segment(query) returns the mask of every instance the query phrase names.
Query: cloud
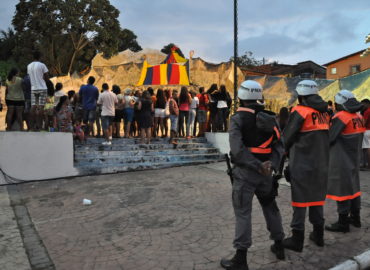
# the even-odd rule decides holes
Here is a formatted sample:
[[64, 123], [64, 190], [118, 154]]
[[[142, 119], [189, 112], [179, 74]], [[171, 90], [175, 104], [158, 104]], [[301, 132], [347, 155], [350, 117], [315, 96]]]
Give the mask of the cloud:
[[[318, 62], [326, 62], [366, 47], [363, 42], [365, 36], [369, 31], [370, 19], [368, 15], [370, 11], [369, 0], [356, 0], [356, 4], [349, 4], [348, 0], [308, 0], [304, 3], [296, 0], [252, 0], [248, 1], [239, 1], [238, 17], [239, 21], [239, 52], [252, 51], [257, 58], [265, 57], [274, 59], [280, 62], [287, 61], [294, 63], [309, 59]], [[186, 54], [191, 50], [195, 50], [196, 54], [206, 60], [215, 62], [228, 60], [233, 53], [233, 1], [219, 0], [124, 0], [109, 0], [121, 11], [120, 22], [122, 27], [131, 29], [138, 37], [138, 41], [142, 47], [160, 49], [165, 45], [171, 42], [177, 43]], [[2, 0], [0, 12], [0, 28], [6, 28], [10, 25], [15, 10], [16, 0]]]

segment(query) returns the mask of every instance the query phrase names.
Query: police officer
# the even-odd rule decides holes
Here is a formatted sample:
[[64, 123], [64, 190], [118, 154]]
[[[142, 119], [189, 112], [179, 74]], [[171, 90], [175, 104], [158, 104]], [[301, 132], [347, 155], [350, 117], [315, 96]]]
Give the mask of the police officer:
[[229, 132], [229, 136], [231, 160], [234, 165], [232, 172], [234, 180], [232, 190], [232, 201], [236, 219], [234, 245], [236, 252], [235, 256], [231, 259], [221, 259], [221, 266], [229, 270], [244, 270], [248, 269], [247, 260], [247, 251], [251, 244], [251, 216], [253, 195], [256, 195], [262, 208], [271, 239], [276, 241], [270, 248], [280, 260], [285, 258], [282, 242], [284, 238], [281, 216], [275, 200], [276, 192], [273, 183], [272, 170], [277, 171], [284, 151], [284, 147], [280, 138], [280, 134], [274, 113], [264, 110], [264, 106], [258, 101], [262, 100], [262, 88], [260, 84], [254, 81], [248, 80], [243, 82], [238, 90], [238, 97], [240, 100], [240, 106], [236, 114], [232, 116]]
[[347, 90], [341, 90], [335, 97], [335, 105], [338, 112], [333, 118], [329, 132], [330, 142], [329, 176], [328, 181], [328, 191], [327, 198], [337, 201], [337, 209], [339, 216], [338, 221], [330, 226], [325, 226], [326, 230], [336, 232], [349, 232], [350, 228], [348, 224], [352, 223], [356, 227], [361, 227], [360, 214], [360, 194], [361, 196], [360, 187], [359, 175], [360, 157], [363, 134], [366, 131], [363, 118], [359, 112], [362, 109], [363, 105], [357, 101], [352, 93]]
[[330, 117], [327, 111], [328, 104], [322, 100], [318, 94], [318, 88], [316, 83], [311, 80], [304, 80], [299, 82], [296, 88], [298, 96], [299, 104], [293, 108], [289, 119], [284, 131], [283, 136], [287, 151], [289, 151], [289, 170], [291, 185], [293, 216], [291, 224], [292, 232], [292, 236], [283, 241], [284, 247], [299, 252], [303, 251], [306, 208], [309, 207], [309, 219], [313, 226], [313, 231], [310, 235], [310, 239], [318, 246], [324, 246], [323, 231], [324, 227], [323, 206], [325, 202], [327, 186], [329, 154], [329, 125]]

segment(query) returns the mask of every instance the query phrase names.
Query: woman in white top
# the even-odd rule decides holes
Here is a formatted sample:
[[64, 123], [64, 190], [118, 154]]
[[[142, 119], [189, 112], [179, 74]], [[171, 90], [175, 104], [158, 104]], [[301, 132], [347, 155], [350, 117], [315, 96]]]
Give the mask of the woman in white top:
[[223, 132], [227, 132], [228, 128], [227, 121], [228, 121], [229, 111], [229, 107], [231, 104], [231, 98], [226, 89], [225, 85], [220, 85], [220, 90], [213, 95], [213, 96], [217, 101], [217, 131]]
[[188, 122], [188, 124], [190, 128], [190, 135], [193, 135], [194, 137], [195, 131], [194, 133], [195, 126], [195, 122], [197, 109], [199, 105], [199, 100], [195, 93], [196, 92], [191, 91], [190, 94], [192, 98], [192, 100], [190, 106]]

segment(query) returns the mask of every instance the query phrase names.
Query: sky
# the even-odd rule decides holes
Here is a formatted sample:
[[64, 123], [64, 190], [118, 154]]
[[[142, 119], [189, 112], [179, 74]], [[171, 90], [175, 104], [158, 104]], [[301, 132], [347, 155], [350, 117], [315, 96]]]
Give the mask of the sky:
[[[264, 58], [268, 61], [276, 61], [280, 63], [293, 64], [304, 61], [311, 60], [319, 64], [323, 64], [369, 47], [364, 42], [366, 35], [370, 33], [370, 0], [304, 0], [239, 0], [238, 12], [239, 24], [239, 56], [247, 51], [253, 52], [254, 57], [258, 59]], [[120, 21], [121, 27], [130, 29], [137, 35], [139, 44], [144, 48], [160, 49], [168, 43], [176, 43], [187, 56], [190, 50], [196, 51], [194, 57], [200, 57], [209, 62], [217, 63], [228, 60], [233, 54], [233, 0], [111, 0], [112, 4], [120, 11]], [[11, 26], [11, 22], [18, 0], [1, 0], [0, 17], [0, 30]]]

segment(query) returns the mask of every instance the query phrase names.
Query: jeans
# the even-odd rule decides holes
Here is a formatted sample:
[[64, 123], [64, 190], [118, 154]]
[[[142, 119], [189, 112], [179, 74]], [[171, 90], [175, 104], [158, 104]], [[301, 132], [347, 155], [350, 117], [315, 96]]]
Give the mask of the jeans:
[[195, 123], [196, 113], [196, 109], [190, 109], [189, 114], [188, 123], [191, 136], [192, 135], [194, 134]]
[[179, 136], [183, 136], [185, 135], [184, 128], [184, 123], [186, 126], [186, 136], [189, 136], [189, 120], [188, 122], [189, 116], [189, 111], [181, 111], [180, 109], [179, 114], [178, 130]]
[[217, 125], [218, 131], [221, 131], [226, 132], [228, 128], [227, 126], [228, 108], [218, 108], [217, 113]]

